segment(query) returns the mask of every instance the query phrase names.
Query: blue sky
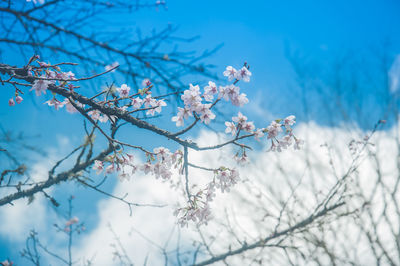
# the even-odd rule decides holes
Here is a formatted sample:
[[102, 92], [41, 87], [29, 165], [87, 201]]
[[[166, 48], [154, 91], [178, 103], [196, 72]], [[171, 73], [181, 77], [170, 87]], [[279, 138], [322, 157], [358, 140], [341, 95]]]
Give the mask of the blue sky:
[[[323, 70], [324, 65], [330, 65], [336, 58], [350, 54], [361, 57], [368, 56], [367, 63], [376, 50], [381, 51], [386, 43], [390, 44], [387, 50], [392, 57], [400, 52], [400, 2], [386, 0], [376, 1], [211, 1], [167, 1], [168, 9], [156, 11], [145, 9], [130, 16], [115, 16], [115, 22], [128, 28], [140, 27], [144, 33], [154, 28], [158, 29], [164, 27], [169, 23], [180, 26], [177, 35], [184, 37], [199, 35], [200, 39], [190, 44], [182, 45], [185, 49], [199, 51], [212, 48], [222, 43], [225, 45], [216, 54], [205, 61], [217, 65], [216, 71], [220, 76], [226, 65], [241, 66], [245, 61], [250, 64], [253, 75], [252, 82], [242, 86], [251, 101], [258, 104], [244, 108], [256, 122], [294, 113], [302, 120], [310, 119], [322, 124], [326, 123], [320, 112], [315, 112], [306, 118], [298, 93], [295, 72], [288, 59], [288, 54], [296, 54], [306, 62], [318, 62], [317, 72]], [[69, 136], [72, 144], [81, 140], [82, 119], [75, 115], [70, 115], [62, 111], [56, 112], [27, 96], [23, 104], [11, 108], [6, 103], [14, 92], [1, 89], [0, 124], [8, 130], [23, 131], [31, 135], [41, 134], [41, 138], [33, 142], [47, 148], [52, 147], [62, 137]], [[15, 248], [4, 239], [0, 239], [0, 259], [7, 254], [17, 255]], [[365, 94], [374, 99], [370, 106], [371, 110], [380, 105], [380, 101], [373, 86], [366, 86]], [[13, 50], [4, 55], [9, 64], [18, 64], [22, 61]], [[94, 200], [81, 207], [93, 207], [99, 196], [93, 196]], [[373, 125], [379, 117], [373, 113], [368, 125]], [[0, 42], [0, 49], [4, 48]]]

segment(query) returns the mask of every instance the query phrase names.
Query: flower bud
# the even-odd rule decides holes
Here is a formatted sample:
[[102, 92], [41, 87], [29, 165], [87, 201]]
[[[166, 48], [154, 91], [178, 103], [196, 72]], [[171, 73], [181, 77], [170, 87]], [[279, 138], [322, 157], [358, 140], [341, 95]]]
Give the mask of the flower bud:
[[10, 98], [8, 102], [9, 107], [10, 106], [14, 106], [15, 104], [14, 99], [12, 98]]
[[16, 95], [15, 101], [18, 103], [16, 104], [20, 104], [23, 100], [23, 98], [22, 97], [18, 95], [17, 97]]

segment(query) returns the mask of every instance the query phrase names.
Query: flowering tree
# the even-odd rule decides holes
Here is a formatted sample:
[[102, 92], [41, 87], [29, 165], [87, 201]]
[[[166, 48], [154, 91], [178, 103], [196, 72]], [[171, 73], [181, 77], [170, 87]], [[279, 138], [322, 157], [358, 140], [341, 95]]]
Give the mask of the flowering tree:
[[[13, 85], [15, 97], [10, 98], [8, 102], [10, 107], [23, 103], [21, 87], [28, 87], [39, 97], [51, 90], [52, 98], [44, 102], [58, 110], [65, 106], [66, 110], [71, 113], [79, 113], [89, 121], [93, 127], [84, 144], [72, 152], [80, 152], [75, 167], [66, 172], [56, 173], [57, 165], [50, 171], [48, 181], [37, 184], [20, 184], [17, 192], [2, 198], [0, 204], [4, 205], [23, 197], [29, 197], [71, 177], [86, 185], [95, 187], [80, 178], [80, 172], [91, 166], [99, 175], [104, 169], [105, 174], [117, 173], [120, 180], [128, 179], [137, 170], [152, 174], [157, 178], [167, 180], [171, 178], [173, 169], [184, 175], [188, 206], [178, 209], [176, 214], [180, 216], [180, 223], [184, 225], [191, 220], [200, 223], [206, 223], [210, 214], [208, 201], [212, 201], [216, 188], [224, 192], [239, 181], [239, 174], [236, 169], [230, 169], [223, 166], [215, 169], [195, 165], [188, 160], [188, 154], [190, 149], [198, 151], [218, 149], [228, 145], [240, 146], [240, 152], [235, 157], [239, 163], [246, 161], [246, 150], [251, 148], [240, 142], [252, 136], [259, 140], [268, 132], [267, 138], [271, 140], [271, 150], [282, 150], [293, 144], [297, 150], [303, 142], [294, 136], [291, 126], [295, 123], [295, 117], [291, 116], [274, 121], [266, 128], [255, 128], [254, 123], [250, 121], [240, 112], [229, 122], [225, 122], [226, 128], [225, 132], [233, 135], [230, 140], [216, 145], [208, 146], [200, 146], [194, 142], [180, 137], [200, 123], [209, 124], [215, 117], [212, 108], [223, 100], [237, 106], [242, 106], [249, 101], [236, 85], [241, 80], [249, 82], [251, 74], [246, 65], [239, 71], [229, 65], [224, 73], [234, 84], [218, 87], [213, 81], [201, 91], [199, 85], [193, 86], [183, 92], [181, 98], [184, 104], [171, 119], [178, 126], [183, 127], [186, 120], [192, 117], [190, 124], [177, 132], [167, 131], [136, 116], [141, 113], [148, 117], [160, 113], [166, 105], [165, 95], [152, 96], [153, 83], [147, 79], [143, 81], [143, 88], [131, 94], [129, 85], [123, 84], [119, 87], [110, 87], [92, 96], [86, 96], [77, 92], [79, 88], [76, 83], [98, 77], [117, 68], [112, 68], [103, 73], [89, 77], [77, 78], [73, 72], [62, 72], [61, 67], [69, 63], [50, 64], [38, 61], [38, 56], [33, 56], [25, 66], [19, 68], [3, 64], [0, 65], [1, 73], [9, 78], [2, 79], [3, 84]], [[127, 143], [119, 140], [115, 137], [122, 122], [159, 135], [179, 144], [183, 148], [172, 152], [163, 147], [155, 147], [152, 151], [146, 149], [139, 143]], [[199, 168], [214, 173], [214, 178], [206, 187], [195, 193], [189, 190], [189, 167]], [[92, 138], [95, 131], [99, 131], [107, 140], [109, 144], [105, 150], [97, 155], [92, 154], [94, 142]], [[143, 164], [136, 163], [132, 155], [126, 152], [124, 148], [131, 148], [141, 151], [148, 160]], [[108, 133], [102, 124], [111, 125]], [[287, 133], [282, 139], [277, 138], [281, 132]], [[86, 154], [86, 160], [81, 162], [81, 157]], [[21, 189], [21, 185], [31, 187], [26, 189]]]
[[[83, 143], [70, 151], [50, 169], [45, 179], [38, 181], [29, 178], [30, 167], [16, 162], [1, 172], [0, 187], [7, 190], [0, 198], [0, 206], [11, 204], [23, 198], [28, 198], [30, 203], [36, 194], [42, 194], [55, 206], [59, 206], [57, 199], [49, 190], [60, 183], [72, 181], [126, 204], [131, 214], [134, 207], [163, 207], [155, 204], [145, 204], [128, 201], [124, 196], [115, 195], [105, 190], [102, 186], [105, 180], [115, 175], [122, 182], [128, 182], [136, 172], [152, 175], [161, 182], [169, 182], [181, 196], [181, 204], [175, 209], [176, 221], [182, 228], [195, 228], [203, 239], [193, 254], [193, 264], [207, 265], [266, 248], [277, 248], [285, 251], [296, 249], [296, 245], [286, 245], [285, 240], [303, 236], [308, 229], [314, 225], [323, 228], [338, 208], [346, 204], [342, 191], [350, 174], [357, 170], [361, 152], [365, 150], [369, 139], [375, 131], [360, 143], [361, 147], [343, 176], [336, 181], [322, 197], [318, 197], [312, 206], [303, 206], [301, 216], [294, 207], [288, 211], [288, 203], [297, 198], [296, 189], [292, 189], [291, 194], [277, 204], [277, 222], [266, 234], [261, 234], [251, 242], [238, 240], [238, 245], [231, 247], [231, 243], [215, 253], [212, 249], [213, 237], [203, 238], [202, 230], [213, 220], [212, 202], [220, 195], [229, 193], [233, 186], [246, 186], [241, 182], [250, 178], [248, 173], [242, 173], [238, 167], [250, 160], [253, 141], [268, 142], [268, 152], [281, 151], [290, 147], [299, 150], [304, 143], [301, 139], [296, 137], [292, 128], [296, 122], [295, 116], [291, 115], [274, 120], [258, 127], [240, 111], [229, 120], [216, 111], [232, 107], [239, 108], [250, 102], [239, 86], [241, 82], [250, 82], [252, 75], [249, 64], [238, 67], [228, 66], [222, 74], [227, 79], [221, 80], [209, 71], [209, 66], [197, 62], [213, 53], [213, 51], [196, 56], [175, 50], [165, 51], [161, 44], [175, 39], [172, 35], [175, 29], [170, 27], [149, 37], [138, 37], [139, 41], [127, 38], [123, 34], [115, 33], [101, 40], [101, 32], [95, 30], [86, 35], [82, 33], [94, 25], [94, 29], [100, 29], [105, 24], [93, 24], [101, 14], [152, 7], [164, 8], [166, 3], [158, 0], [155, 4], [127, 3], [123, 1], [107, 2], [86, 0], [72, 3], [76, 6], [76, 12], [65, 8], [71, 1], [37, 1], [16, 4], [11, 1], [3, 1], [0, 8], [3, 19], [0, 41], [14, 48], [20, 48], [24, 62], [16, 66], [7, 62], [0, 63], [1, 85], [10, 94], [7, 99], [10, 113], [23, 104], [28, 93], [35, 94], [38, 101], [47, 105], [59, 112], [65, 111], [82, 117], [85, 122], [85, 139]], [[236, 166], [221, 165], [217, 167], [199, 165], [192, 161], [190, 155], [196, 152], [212, 151], [216, 153], [227, 146], [235, 149], [230, 155], [236, 162]], [[71, 243], [73, 234], [84, 230], [84, 226], [72, 213], [71, 197], [65, 224], [56, 226], [57, 230], [69, 235], [68, 258], [57, 257], [63, 264], [72, 265]], [[207, 126], [225, 135], [223, 140], [214, 145], [201, 145], [190, 139], [190, 133], [202, 126]], [[151, 144], [140, 139], [127, 140], [119, 134], [124, 128], [134, 128], [163, 141], [174, 149]], [[40, 247], [49, 254], [55, 256], [40, 242], [37, 233], [32, 231], [23, 254], [33, 263], [39, 265], [39, 254], [32, 251], [31, 247]], [[200, 183], [190, 174], [194, 170], [201, 170], [206, 178], [206, 182]], [[106, 84], [104, 78], [110, 76], [125, 80], [121, 83]], [[196, 84], [198, 76], [212, 79], [203, 88]], [[0, 151], [12, 160], [13, 150], [5, 145]], [[201, 249], [207, 251], [203, 261], [198, 262], [197, 253]], [[223, 128], [215, 121], [217, 116], [223, 118]], [[72, 167], [60, 170], [64, 166], [72, 162]], [[189, 84], [184, 78], [189, 76], [193, 84]], [[250, 259], [259, 259], [254, 254], [250, 253]], [[124, 258], [129, 258], [128, 254], [119, 254]], [[108, 85], [99, 90], [99, 84]], [[262, 200], [257, 207], [264, 208]], [[241, 195], [244, 200], [251, 197]], [[82, 10], [88, 10], [82, 16]]]

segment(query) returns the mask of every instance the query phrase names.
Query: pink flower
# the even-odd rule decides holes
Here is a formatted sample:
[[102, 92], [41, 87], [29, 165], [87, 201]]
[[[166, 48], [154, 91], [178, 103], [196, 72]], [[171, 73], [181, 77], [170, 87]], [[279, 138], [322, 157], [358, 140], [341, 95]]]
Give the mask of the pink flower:
[[135, 109], [139, 109], [142, 105], [143, 101], [141, 98], [137, 97], [135, 98], [133, 98], [131, 102], [131, 104]]
[[290, 127], [297, 122], [294, 120], [296, 119], [294, 115], [291, 115], [287, 117], [284, 120], [284, 124], [287, 130], [291, 130], [291, 128]]
[[250, 81], [250, 77], [252, 74], [247, 68], [247, 67], [243, 66], [240, 70], [236, 72], [235, 78], [238, 80], [242, 80], [246, 82], [249, 82]]
[[224, 76], [228, 77], [229, 82], [230, 81], [237, 77], [236, 76], [237, 70], [231, 66], [227, 66], [225, 71], [223, 73]]
[[15, 102], [16, 100], [17, 104], [20, 104], [23, 100], [23, 98], [22, 97], [18, 95], [19, 96], [16, 96]]
[[215, 114], [213, 113], [208, 109], [207, 111], [203, 113], [200, 117], [201, 121], [205, 124], [209, 124], [211, 121], [211, 120], [215, 119]]
[[264, 136], [263, 130], [265, 129], [258, 129], [254, 132], [254, 136], [256, 140], [260, 140], [260, 138]]
[[184, 121], [183, 117], [178, 114], [177, 116], [173, 116], [171, 119], [171, 121], [175, 122], [177, 127], [180, 127], [184, 125]]
[[153, 151], [157, 156], [158, 160], [170, 160], [171, 155], [172, 155], [170, 151], [169, 150], [169, 149], [162, 147], [157, 147], [159, 148], [154, 148]]
[[66, 222], [65, 226], [67, 227], [71, 225], [75, 224], [79, 222], [79, 219], [76, 217], [74, 217], [72, 218]]
[[236, 127], [234, 123], [232, 122], [225, 122], [225, 124], [227, 128], [225, 129], [225, 133], [229, 134], [230, 133], [231, 133], [233, 137], [236, 133]]
[[65, 104], [65, 102], [61, 102], [54, 98], [53, 99], [45, 102], [44, 104], [48, 104], [48, 106], [54, 106], [57, 111], [58, 109], [63, 107]]
[[153, 115], [156, 113], [154, 112], [160, 113], [162, 109], [162, 107], [168, 105], [162, 100], [160, 100], [158, 101], [154, 99], [155, 100], [151, 102], [151, 107], [153, 107], [153, 109], [149, 109], [146, 113], [148, 115]]
[[278, 145], [279, 151], [282, 149], [287, 149], [292, 143], [292, 137], [289, 135], [287, 135], [282, 138], [282, 139], [278, 141]]
[[105, 168], [107, 169], [105, 170], [106, 174], [109, 174], [115, 171], [115, 166], [113, 162], [112, 164], [111, 164]]
[[277, 123], [276, 121], [272, 121], [270, 125], [267, 127], [268, 135], [268, 139], [274, 138], [275, 137], [281, 132], [282, 132], [281, 124]]
[[209, 85], [204, 88], [204, 92], [203, 96], [206, 101], [212, 101], [214, 96], [213, 95], [218, 93], [218, 91], [217, 87], [215, 83], [211, 81], [209, 81]]
[[[64, 103], [66, 107], [67, 112], [71, 113], [75, 113], [79, 111], [72, 105], [72, 104], [68, 98], [67, 97], [64, 101]], [[84, 107], [84, 105], [78, 102], [75, 102], [76, 105], [82, 108]]]
[[219, 89], [219, 93], [218, 97], [219, 99], [224, 98], [227, 102], [229, 99], [228, 90], [228, 86], [220, 86]]
[[246, 96], [247, 96], [246, 94], [242, 93], [241, 94], [236, 96], [237, 97], [231, 98], [231, 100], [233, 105], [242, 107], [243, 106], [249, 102], [249, 101]]
[[255, 128], [254, 123], [252, 122], [248, 122], [244, 124], [242, 128], [247, 132], [252, 132]]
[[8, 105], [11, 106], [15, 106], [15, 103], [13, 98], [10, 98], [8, 102]]
[[140, 166], [140, 170], [142, 171], [146, 174], [151, 173], [149, 172], [153, 172], [153, 165], [150, 163], [148, 162]]
[[130, 89], [131, 88], [126, 85], [126, 84], [122, 84], [120, 88], [117, 88], [118, 93], [119, 91], [120, 97], [128, 97], [129, 95]]
[[247, 121], [247, 117], [245, 116], [240, 112], [238, 112], [238, 116], [236, 117], [232, 117], [232, 121], [233, 121], [241, 125], [242, 125]]
[[155, 104], [155, 100], [151, 95], [147, 95], [143, 100], [144, 105], [146, 108], [151, 107], [153, 107]]
[[96, 174], [98, 175], [99, 174], [103, 171], [104, 167], [104, 165], [102, 161], [96, 160], [94, 162], [93, 169], [96, 170]]
[[237, 153], [234, 157], [235, 160], [238, 164], [243, 165], [247, 163], [248, 162], [248, 158], [245, 152], [244, 151], [240, 157]]
[[181, 98], [184, 102], [186, 108], [187, 107], [192, 111], [194, 111], [194, 109], [197, 105], [201, 103], [200, 90], [199, 86], [198, 85], [194, 86], [191, 83], [190, 86], [189, 90], [185, 90], [183, 96], [182, 94]]
[[179, 127], [184, 125], [184, 119], [186, 119], [193, 114], [187, 109], [185, 108], [178, 107], [178, 112], [177, 116], [172, 117], [171, 121], [176, 122], [176, 126]]
[[76, 80], [75, 75], [73, 72], [69, 71], [70, 72], [65, 72], [57, 73], [55, 77], [59, 79], [66, 80]]
[[34, 90], [37, 96], [40, 96], [42, 92], [45, 94], [49, 84], [51, 83], [50, 81], [46, 80], [38, 79], [40, 80], [35, 80], [35, 81], [30, 91]]
[[144, 79], [142, 82], [142, 86], [145, 87], [149, 87], [151, 85], [151, 81], [148, 79]]
[[94, 111], [89, 111], [88, 114], [91, 118], [95, 121], [99, 120], [101, 112], [100, 114], [100, 111], [96, 110], [92, 110]]

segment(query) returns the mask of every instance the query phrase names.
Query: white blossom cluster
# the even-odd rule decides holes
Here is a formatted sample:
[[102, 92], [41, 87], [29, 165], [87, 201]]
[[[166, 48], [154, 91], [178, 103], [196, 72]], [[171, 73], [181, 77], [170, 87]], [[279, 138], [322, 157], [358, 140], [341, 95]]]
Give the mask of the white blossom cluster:
[[174, 215], [177, 216], [182, 215], [178, 218], [178, 222], [182, 227], [187, 226], [190, 221], [194, 222], [199, 226], [203, 224], [207, 224], [212, 218], [212, 215], [209, 203], [212, 202], [216, 195], [215, 192], [218, 188], [222, 193], [229, 192], [231, 187], [235, 185], [240, 180], [239, 173], [236, 169], [230, 169], [225, 167], [221, 167], [214, 171], [214, 178], [211, 182], [206, 185], [205, 189], [201, 190], [194, 195], [193, 195], [191, 201], [190, 199], [189, 205], [183, 208], [179, 208], [175, 210]]
[[[265, 130], [268, 134], [268, 139], [271, 139], [272, 144], [270, 150], [275, 151], [281, 152], [282, 150], [287, 148], [293, 144], [293, 148], [299, 150], [304, 143], [304, 141], [294, 136], [293, 132], [292, 127], [295, 123], [295, 116], [291, 115], [283, 119], [272, 121], [270, 125]], [[286, 135], [280, 139], [277, 138], [278, 135], [284, 131]]]
[[[251, 73], [245, 65], [239, 72], [229, 65], [224, 73], [231, 81], [234, 77], [236, 83], [225, 86], [217, 86], [214, 82], [210, 81], [204, 88], [203, 94], [198, 85], [194, 86], [191, 83], [189, 89], [185, 90], [181, 98], [184, 103], [184, 108], [178, 107], [178, 114], [171, 119], [179, 127], [184, 125], [184, 120], [191, 116], [195, 115], [200, 118], [201, 122], [208, 124], [215, 118], [215, 114], [210, 109], [222, 98], [227, 101], [231, 101], [234, 106], [242, 106], [248, 103], [248, 100], [245, 93], [240, 93], [240, 88], [234, 85], [240, 80], [247, 82], [251, 81], [250, 80]], [[217, 96], [216, 100], [213, 99]]]
[[[53, 66], [49, 63], [38, 61], [39, 56], [35, 56], [34, 59], [39, 66], [28, 66], [28, 76], [39, 78], [34, 81], [30, 91], [35, 91], [36, 96], [40, 96], [42, 93], [46, 94], [49, 85], [52, 84], [73, 90], [74, 86], [67, 81], [72, 81], [76, 80], [74, 73], [70, 71], [66, 72], [62, 72], [59, 66], [55, 65]], [[72, 105], [67, 99], [63, 101], [56, 100], [55, 95], [52, 100], [44, 102], [50, 106], [54, 106], [56, 110], [63, 107], [63, 106], [67, 105], [67, 111], [72, 113], [76, 111]], [[14, 98], [10, 98], [8, 102], [9, 106], [14, 106], [16, 102], [19, 105], [24, 99], [19, 95], [20, 91], [16, 90], [15, 95], [15, 102]]]
[[[96, 174], [100, 174], [104, 171], [105, 174], [109, 174], [116, 173], [120, 181], [129, 180], [132, 175], [137, 171], [137, 167], [134, 163], [134, 156], [126, 153], [127, 154], [116, 154], [110, 155], [103, 161], [95, 160], [94, 163], [93, 168], [96, 172]], [[105, 167], [105, 162], [109, 164]]]
[[[105, 174], [117, 173], [118, 177], [121, 181], [125, 180], [129, 180], [132, 175], [138, 170], [142, 171], [146, 174], [153, 174], [157, 178], [161, 178], [165, 180], [170, 179], [172, 175], [172, 167], [177, 168], [181, 165], [182, 161], [182, 151], [178, 150], [172, 154], [167, 148], [159, 147], [154, 149], [152, 154], [148, 154], [148, 161], [143, 164], [135, 164], [133, 155], [128, 154], [116, 156], [117, 155], [111, 155], [106, 158], [104, 162], [103, 161], [95, 160], [93, 167], [97, 174], [99, 174], [105, 170]], [[106, 162], [110, 163], [106, 168], [104, 164]], [[153, 164], [152, 161], [157, 161]]]
[[[184, 125], [184, 120], [193, 117], [198, 121], [208, 124], [217, 116], [210, 110], [222, 99], [240, 107], [248, 103], [247, 95], [240, 92], [240, 88], [236, 84], [240, 81], [249, 82], [252, 74], [249, 69], [246, 63], [241, 69], [237, 70], [231, 66], [227, 67], [223, 74], [233, 83], [226, 86], [218, 86], [210, 80], [202, 92], [199, 86], [190, 84], [189, 89], [185, 90], [181, 96], [184, 106], [178, 108], [178, 114], [171, 119], [179, 127]], [[173, 153], [163, 147], [157, 147], [152, 152], [139, 148], [146, 153], [147, 161], [144, 163], [135, 163], [133, 155], [123, 153], [122, 149], [106, 157], [103, 161], [95, 160], [92, 168], [98, 173], [110, 174], [115, 173], [121, 181], [128, 180], [138, 170], [146, 174], [152, 174], [158, 179], [171, 180], [173, 169], [179, 169], [180, 174], [184, 173], [184, 168], [188, 166], [189, 162], [184, 162], [182, 151], [178, 150]], [[273, 121], [267, 128], [256, 128], [253, 121], [248, 121], [248, 118], [240, 112], [230, 120], [225, 122], [225, 132], [234, 138], [221, 146], [232, 143], [240, 146], [240, 151], [233, 157], [239, 165], [248, 162], [246, 151], [249, 147], [236, 141], [251, 137], [260, 140], [266, 133], [271, 142], [271, 151], [281, 151], [292, 145], [298, 150], [304, 142], [294, 136], [292, 128], [296, 121], [293, 115]], [[210, 203], [215, 198], [216, 190], [227, 193], [240, 180], [238, 170], [221, 167], [214, 170], [214, 178], [205, 188], [192, 195], [188, 189], [187, 193], [189, 202], [188, 206], [176, 209], [175, 213], [181, 226], [187, 226], [189, 221], [193, 221], [199, 225], [206, 224], [212, 217]], [[94, 97], [99, 105], [116, 108], [129, 114], [140, 111], [150, 116], [160, 113], [167, 104], [164, 100], [158, 97], [153, 97], [151, 91], [153, 84], [148, 78], [141, 83], [143, 88], [132, 94], [131, 89], [126, 83], [118, 87], [111, 86]], [[73, 91], [76, 87], [70, 81], [77, 81], [73, 72], [64, 72], [56, 65], [38, 61], [39, 57], [34, 57], [32, 62], [36, 62], [39, 66], [29, 66], [28, 74], [36, 78], [30, 91], [35, 91], [36, 95], [46, 94], [50, 84]], [[44, 102], [58, 110], [65, 106], [68, 112], [73, 113], [78, 112], [76, 105], [83, 115], [88, 116], [95, 122], [115, 122], [117, 117], [105, 114], [94, 108], [80, 110], [86, 106], [78, 102], [72, 102], [67, 97], [62, 101], [57, 100], [54, 94], [52, 99]], [[19, 94], [20, 90], [16, 89], [15, 97], [8, 101], [10, 106], [21, 103], [23, 99]], [[110, 71], [117, 67], [117, 61], [106, 68]], [[98, 99], [103, 95], [103, 100]], [[285, 135], [279, 138], [281, 134]]]
[[[178, 150], [173, 153], [170, 152], [168, 148], [161, 147], [153, 149], [153, 152], [156, 157], [156, 160], [152, 157], [144, 164], [138, 168], [146, 174], [153, 174], [157, 179], [160, 178], [166, 180], [171, 178], [172, 174], [172, 168], [178, 168], [182, 163], [182, 151]], [[156, 163], [152, 164], [152, 159], [156, 161]]]

